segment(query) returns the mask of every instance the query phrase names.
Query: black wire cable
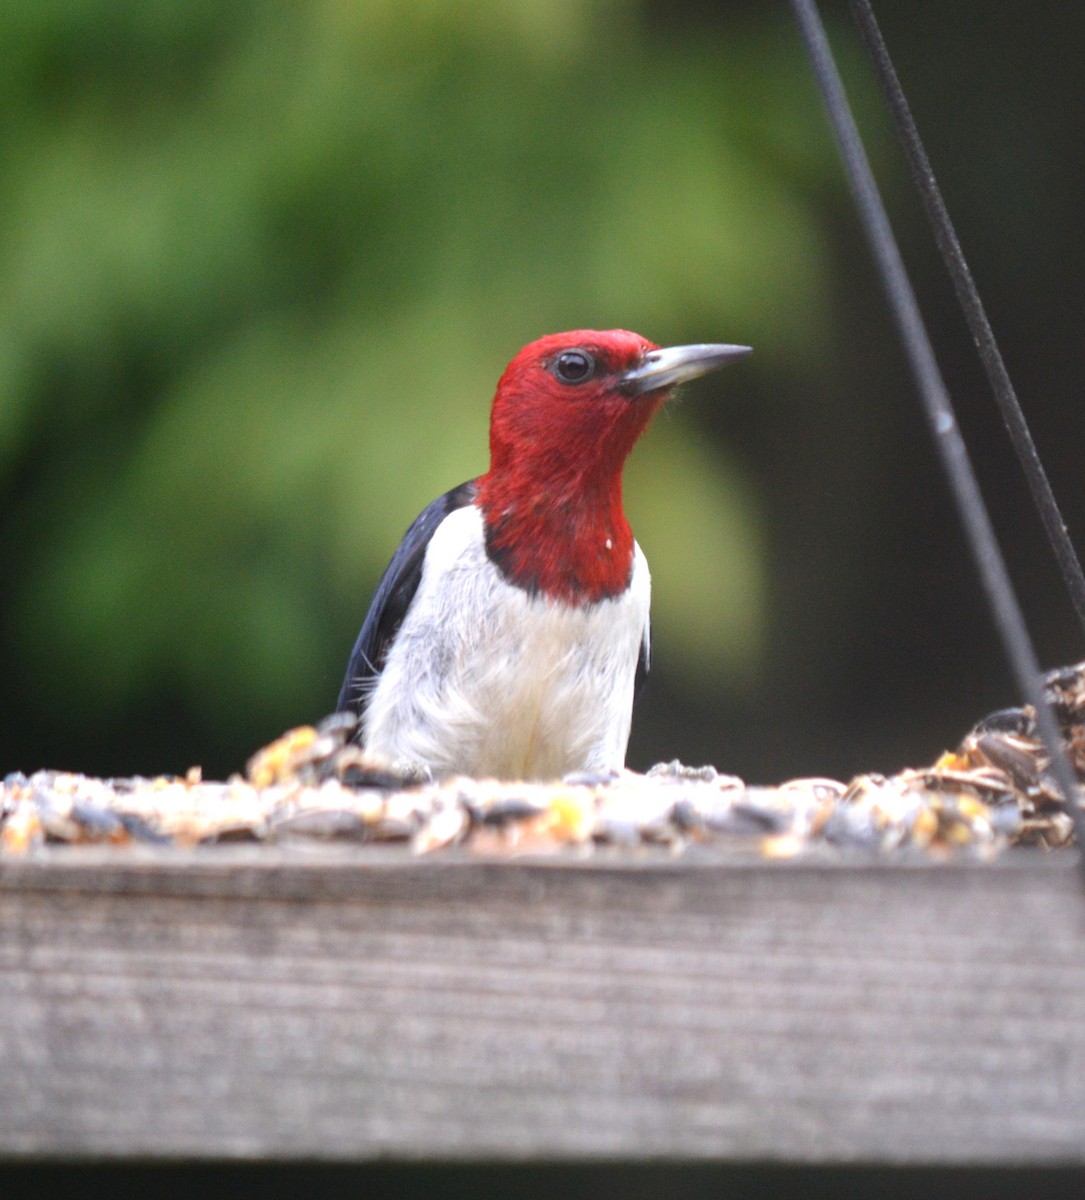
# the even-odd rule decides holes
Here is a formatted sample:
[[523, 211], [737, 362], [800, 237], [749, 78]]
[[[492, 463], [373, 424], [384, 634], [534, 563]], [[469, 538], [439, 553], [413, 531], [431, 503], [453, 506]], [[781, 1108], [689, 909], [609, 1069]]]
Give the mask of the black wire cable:
[[1048, 479], [1038, 455], [1025, 418], [964, 255], [869, 0], [850, 0], [851, 8], [872, 63], [911, 170], [912, 175], [1005, 424], [1081, 625], [1085, 626], [1085, 577]]
[[[826, 106], [856, 205], [904, 347], [1009, 662], [1025, 700], [1035, 709], [1037, 726], [1080, 847], [1085, 848], [1085, 813], [1079, 803], [1076, 777], [1063, 748], [1056, 718], [1046, 698], [1039, 664], [943, 381], [925, 327], [833, 57], [815, 0], [790, 0]], [[1084, 852], [1078, 858], [1085, 872]]]

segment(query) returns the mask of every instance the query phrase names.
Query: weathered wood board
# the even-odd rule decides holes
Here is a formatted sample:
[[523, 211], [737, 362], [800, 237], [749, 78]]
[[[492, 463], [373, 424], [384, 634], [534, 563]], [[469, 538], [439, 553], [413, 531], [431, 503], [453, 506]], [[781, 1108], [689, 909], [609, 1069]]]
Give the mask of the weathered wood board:
[[1073, 854], [1017, 851], [990, 865], [889, 864], [884, 860], [790, 862], [625, 856], [494, 862], [451, 855], [418, 860], [399, 849], [223, 847], [192, 852], [69, 848], [0, 862], [0, 1155], [129, 1158], [580, 1160], [626, 1158], [973, 1164], [1085, 1162], [1085, 903]]

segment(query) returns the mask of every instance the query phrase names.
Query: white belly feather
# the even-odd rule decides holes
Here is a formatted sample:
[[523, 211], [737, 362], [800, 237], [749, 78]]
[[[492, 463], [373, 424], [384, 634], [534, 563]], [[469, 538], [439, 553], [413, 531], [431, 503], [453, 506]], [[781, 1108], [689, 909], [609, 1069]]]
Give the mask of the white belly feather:
[[650, 575], [642, 552], [636, 546], [631, 586], [619, 597], [580, 607], [528, 593], [507, 583], [485, 554], [480, 510], [470, 504], [449, 514], [429, 544], [421, 581], [367, 706], [363, 741], [367, 749], [393, 761], [427, 766], [437, 775], [456, 773], [512, 779], [551, 779], [573, 771], [603, 771], [622, 768], [629, 735], [636, 664], [648, 626]]

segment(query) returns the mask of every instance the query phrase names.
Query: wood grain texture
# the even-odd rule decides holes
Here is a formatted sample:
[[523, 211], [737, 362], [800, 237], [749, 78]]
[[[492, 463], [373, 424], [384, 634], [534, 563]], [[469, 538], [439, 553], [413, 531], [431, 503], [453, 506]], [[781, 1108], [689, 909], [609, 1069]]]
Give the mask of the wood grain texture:
[[33, 861], [0, 861], [0, 1155], [361, 1160], [379, 1157], [583, 1160], [607, 1157], [968, 1164], [1083, 1162], [1085, 1150], [1085, 908], [1073, 859], [1022, 852], [989, 866], [599, 860], [499, 863], [444, 858], [419, 861], [395, 851], [294, 852], [240, 847], [187, 854], [64, 849]]

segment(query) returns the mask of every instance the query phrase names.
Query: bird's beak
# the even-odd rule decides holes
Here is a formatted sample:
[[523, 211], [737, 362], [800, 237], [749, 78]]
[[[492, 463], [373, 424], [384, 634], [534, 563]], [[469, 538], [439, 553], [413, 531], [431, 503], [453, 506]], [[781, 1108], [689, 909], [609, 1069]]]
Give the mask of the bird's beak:
[[671, 387], [702, 376], [736, 359], [749, 355], [752, 351], [751, 347], [725, 344], [697, 344], [664, 348], [649, 352], [639, 364], [623, 374], [621, 385], [624, 392], [634, 395]]

